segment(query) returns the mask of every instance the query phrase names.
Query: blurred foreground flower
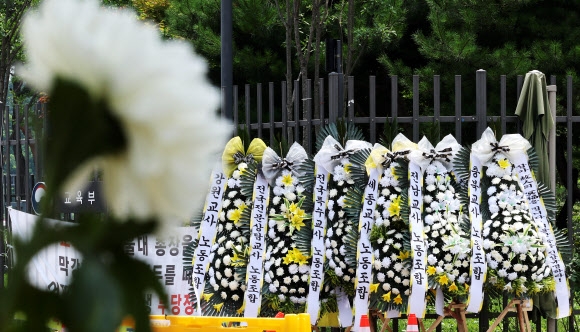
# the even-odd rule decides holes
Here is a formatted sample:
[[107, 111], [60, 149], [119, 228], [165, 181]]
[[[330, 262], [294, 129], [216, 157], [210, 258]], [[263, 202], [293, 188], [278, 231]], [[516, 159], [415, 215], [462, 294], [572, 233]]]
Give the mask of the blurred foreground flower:
[[206, 79], [206, 62], [194, 54], [187, 44], [174, 41], [163, 41], [155, 28], [141, 24], [132, 12], [102, 8], [96, 0], [45, 0], [37, 11], [29, 14], [24, 21], [23, 32], [28, 62], [20, 74], [38, 90], [48, 92], [51, 98], [50, 109], [51, 134], [47, 144], [48, 156], [57, 162], [47, 165], [47, 182], [54, 186], [76, 187], [96, 168], [102, 171], [107, 204], [117, 218], [158, 218], [162, 221], [190, 218], [197, 202], [202, 200], [209, 170], [214, 160], [212, 154], [220, 152], [226, 141], [229, 126], [215, 114], [219, 103], [219, 93]]
[[[149, 265], [130, 256], [124, 250], [126, 242], [172, 225], [168, 221], [190, 219], [195, 207], [201, 205], [211, 165], [215, 163], [228, 135], [228, 125], [215, 114], [219, 103], [219, 93], [206, 81], [206, 64], [186, 44], [163, 41], [154, 28], [142, 25], [131, 12], [101, 8], [96, 0], [45, 0], [36, 11], [29, 13], [24, 20], [23, 31], [28, 63], [20, 72], [26, 81], [49, 96], [49, 106], [44, 175], [47, 186], [42, 215], [27, 241], [13, 238], [17, 261], [9, 276], [8, 288], [0, 290], [0, 330], [41, 331], [52, 318], [62, 322], [70, 332], [115, 331], [125, 317], [133, 317], [137, 331], [150, 332], [149, 315], [144, 299], [145, 294], [153, 290], [166, 305], [168, 297], [163, 286]], [[54, 214], [51, 203], [59, 192], [81, 185], [95, 169], [102, 172], [104, 192], [112, 215], [75, 214], [76, 225], [58, 228], [43, 218]], [[28, 279], [27, 266], [49, 245], [67, 242], [82, 255], [83, 262], [60, 292], [34, 287]], [[15, 322], [15, 317], [26, 317], [20, 322]]]

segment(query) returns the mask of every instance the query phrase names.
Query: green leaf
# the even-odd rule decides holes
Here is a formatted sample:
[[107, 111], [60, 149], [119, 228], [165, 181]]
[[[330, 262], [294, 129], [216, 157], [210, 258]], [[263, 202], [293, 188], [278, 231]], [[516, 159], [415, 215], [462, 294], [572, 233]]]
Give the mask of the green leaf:
[[463, 182], [468, 183], [470, 176], [470, 162], [471, 146], [462, 146], [455, 156], [453, 163], [455, 174], [458, 179], [458, 182]]
[[[82, 267], [73, 272], [73, 280], [68, 291], [64, 295], [64, 300], [66, 304], [67, 320], [67, 329], [70, 331], [84, 331], [88, 332], [111, 331], [115, 331], [120, 325], [123, 318], [122, 298], [124, 294], [128, 293], [133, 296], [130, 285], [122, 285], [105, 265], [93, 257], [88, 256], [84, 258]], [[135, 276], [137, 279], [141, 276]]]
[[240, 186], [241, 192], [244, 196], [249, 197], [253, 197], [254, 183], [255, 183], [258, 171], [258, 165], [252, 163], [248, 163], [247, 167], [240, 177]]

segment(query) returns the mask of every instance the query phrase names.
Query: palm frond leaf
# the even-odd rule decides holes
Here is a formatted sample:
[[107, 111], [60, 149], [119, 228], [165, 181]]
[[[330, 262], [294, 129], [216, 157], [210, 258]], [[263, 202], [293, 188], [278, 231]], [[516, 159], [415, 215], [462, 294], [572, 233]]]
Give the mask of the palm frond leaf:
[[554, 193], [544, 184], [538, 181], [538, 193], [544, 203], [547, 214], [548, 220], [554, 225], [555, 223], [557, 207], [556, 199]]
[[380, 138], [379, 139], [379, 143], [390, 150], [392, 150], [392, 146], [391, 145], [393, 140], [399, 132], [397, 118], [388, 118], [388, 116], [385, 120], [384, 128]]
[[559, 252], [565, 265], [569, 265], [573, 258], [573, 247], [569, 240], [567, 236], [567, 230], [559, 229], [554, 229], [554, 235], [556, 240], [556, 244]]
[[371, 149], [361, 149], [353, 154], [349, 159], [352, 165], [351, 168], [351, 177], [354, 182], [354, 187], [362, 188], [366, 187], [368, 177], [366, 170], [365, 163], [369, 155], [370, 155]]
[[362, 206], [363, 199], [364, 193], [363, 189], [356, 187], [352, 187], [346, 194], [344, 200], [344, 210], [346, 215], [348, 219], [353, 220], [358, 228], [358, 222]]
[[315, 162], [311, 159], [306, 159], [297, 166], [297, 171], [301, 174], [298, 178], [299, 182], [308, 190], [314, 188], [315, 182]]
[[240, 177], [240, 189], [242, 194], [247, 197], [253, 197], [254, 184], [255, 183], [258, 170], [258, 165], [253, 163], [249, 163], [247, 167]]
[[348, 140], [364, 140], [364, 135], [362, 131], [352, 123], [339, 120], [336, 124], [332, 123], [322, 128], [319, 132], [317, 136], [316, 143], [316, 149], [320, 150], [327, 136], [331, 136], [334, 138], [344, 147], [344, 146]]
[[527, 150], [527, 152], [529, 160], [529, 164], [530, 168], [535, 174], [539, 174], [539, 158], [537, 154], [537, 153], [533, 147], [531, 147], [531, 148]]
[[400, 187], [405, 189], [409, 187], [410, 183], [409, 182], [409, 173], [408, 175], [409, 162], [406, 160], [399, 160], [397, 161], [398, 165], [395, 169], [395, 174], [399, 183]]
[[400, 195], [401, 199], [401, 202], [400, 207], [401, 205], [400, 214], [401, 218], [406, 225], [409, 225], [409, 218], [410, 210], [408, 192], [408, 186], [406, 187], [402, 187], [402, 190]]
[[307, 256], [309, 256], [311, 251], [311, 244], [313, 235], [312, 222], [308, 220], [309, 221], [304, 221], [305, 225], [300, 228], [300, 230], [295, 230], [292, 237], [296, 244], [296, 248], [302, 253]]
[[468, 182], [470, 177], [470, 164], [471, 146], [462, 146], [462, 147], [455, 156], [453, 163], [455, 173], [458, 182]]
[[356, 227], [353, 226], [351, 230], [346, 234], [344, 243], [345, 247], [345, 262], [350, 266], [357, 266], [357, 252], [359, 235], [358, 226]]

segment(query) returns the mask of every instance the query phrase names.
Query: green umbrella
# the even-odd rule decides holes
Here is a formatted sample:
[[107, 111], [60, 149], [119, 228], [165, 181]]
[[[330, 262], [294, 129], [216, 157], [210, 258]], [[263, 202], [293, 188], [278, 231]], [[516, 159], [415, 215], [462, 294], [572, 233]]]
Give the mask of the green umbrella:
[[533, 70], [526, 74], [522, 90], [516, 109], [515, 114], [519, 116], [523, 123], [523, 135], [531, 144], [534, 148], [538, 156], [539, 162], [539, 174], [536, 174], [536, 178], [550, 188], [550, 174], [548, 156], [548, 136], [550, 131], [554, 125], [554, 121], [550, 109], [547, 91], [547, 87], [545, 75], [537, 70]]

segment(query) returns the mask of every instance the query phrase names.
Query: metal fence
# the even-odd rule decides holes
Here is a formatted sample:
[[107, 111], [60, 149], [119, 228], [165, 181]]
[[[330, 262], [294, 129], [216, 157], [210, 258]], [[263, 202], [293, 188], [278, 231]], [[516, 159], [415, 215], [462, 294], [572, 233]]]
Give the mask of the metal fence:
[[[242, 94], [238, 86], [233, 87], [233, 115], [237, 128], [247, 128], [252, 137], [260, 137], [270, 143], [282, 139], [301, 142], [309, 153], [314, 153], [316, 131], [322, 126], [340, 119], [357, 124], [365, 133], [369, 142], [376, 143], [384, 128], [395, 124], [413, 141], [418, 142], [422, 133], [437, 128], [442, 135], [453, 133], [459, 143], [470, 144], [478, 139], [487, 126], [491, 126], [500, 134], [519, 132], [521, 128], [518, 117], [513, 115], [523, 83], [523, 75], [509, 79], [506, 75], [493, 80], [488, 79], [486, 71], [480, 70], [472, 77], [436, 75], [426, 80], [418, 76], [377, 78], [371, 75], [367, 80], [355, 82], [355, 77], [348, 77], [342, 90], [339, 74], [332, 74], [318, 82], [318, 94], [313, 96], [313, 81], [306, 81], [306, 94], [301, 96], [301, 81], [293, 82], [292, 113], [287, 112], [286, 82], [250, 85], [244, 85]], [[45, 128], [45, 104], [37, 104], [32, 109], [4, 108], [0, 136], [2, 176], [0, 182], [2, 189], [0, 204], [4, 207], [10, 206], [31, 212], [31, 190], [35, 183], [42, 180], [42, 153], [37, 139]], [[556, 140], [555, 133], [551, 138], [550, 156], [552, 164], [550, 168], [561, 173], [558, 181], [559, 195], [565, 204], [561, 216], [565, 220], [569, 238], [572, 243], [575, 229], [572, 220], [575, 199], [573, 191], [577, 186], [577, 174], [573, 166], [573, 147], [579, 148], [579, 141], [574, 147], [573, 134], [580, 132], [580, 113], [574, 106], [577, 97], [573, 95], [572, 77], [563, 78], [558, 89], [556, 76], [550, 76], [548, 89], [552, 108], [557, 111], [555, 132], [562, 132]], [[468, 315], [469, 318], [479, 319], [479, 331], [486, 331], [490, 321], [499, 314], [490, 312], [484, 304], [484, 311], [478, 315]], [[3, 275], [10, 264], [10, 247], [0, 240], [0, 271]], [[3, 207], [2, 234], [7, 238], [10, 234], [10, 225]], [[569, 331], [574, 331], [575, 317], [580, 311], [576, 309], [564, 326]], [[538, 316], [535, 321], [537, 331], [545, 330], [546, 323]], [[515, 322], [514, 317], [503, 322], [502, 331], [508, 331]], [[394, 330], [398, 331], [399, 321], [394, 319]], [[548, 330], [555, 331], [554, 322], [550, 322]], [[551, 181], [556, 184], [556, 174], [554, 170]], [[558, 156], [560, 161], [557, 166], [555, 160]], [[355, 96], [355, 86], [359, 94]], [[368, 93], [360, 93], [368, 88]], [[340, 96], [343, 90], [346, 96]], [[468, 103], [463, 100], [475, 100]]]

